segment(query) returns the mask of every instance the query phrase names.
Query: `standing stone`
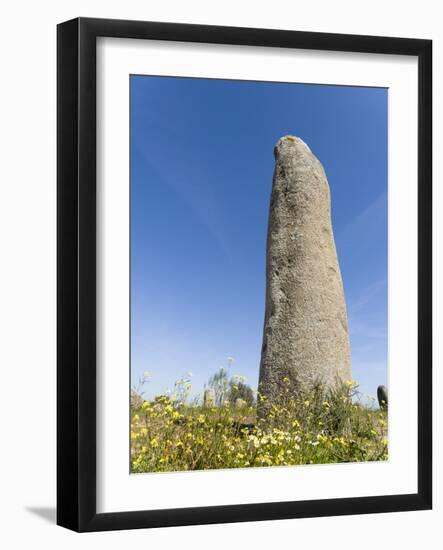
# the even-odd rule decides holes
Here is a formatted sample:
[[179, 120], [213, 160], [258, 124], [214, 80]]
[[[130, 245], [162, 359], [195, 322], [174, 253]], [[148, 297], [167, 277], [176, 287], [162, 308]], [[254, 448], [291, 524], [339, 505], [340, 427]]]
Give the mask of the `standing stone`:
[[204, 392], [204, 407], [209, 408], [214, 407], [215, 403], [215, 391], [212, 389], [206, 389]]
[[377, 387], [377, 397], [380, 409], [386, 410], [388, 407], [388, 391], [386, 387], [387, 386], [381, 385]]
[[258, 393], [267, 400], [259, 402], [259, 415], [263, 417], [267, 409], [266, 403], [279, 403], [289, 385], [291, 394], [301, 389], [309, 389], [313, 383], [320, 381], [329, 387], [340, 381], [351, 380], [350, 350], [346, 309], [342, 280], [338, 262], [331, 221], [329, 185], [322, 165], [302, 140], [292, 136], [285, 136], [279, 140], [273, 151], [276, 158], [268, 224], [266, 277], [267, 281], [265, 318]]
[[144, 403], [144, 399], [142, 397], [139, 393], [132, 389], [131, 388], [130, 397], [130, 404], [132, 409], [139, 409], [142, 405]]

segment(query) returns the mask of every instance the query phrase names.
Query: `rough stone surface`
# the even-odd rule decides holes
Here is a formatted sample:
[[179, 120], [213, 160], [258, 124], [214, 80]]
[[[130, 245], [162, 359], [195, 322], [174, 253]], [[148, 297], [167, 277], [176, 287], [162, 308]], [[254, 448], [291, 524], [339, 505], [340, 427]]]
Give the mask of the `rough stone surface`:
[[308, 389], [314, 382], [321, 381], [328, 386], [335, 385], [340, 380], [351, 380], [350, 349], [346, 308], [342, 280], [338, 262], [331, 221], [329, 185], [322, 165], [302, 140], [293, 136], [285, 136], [278, 141], [274, 150], [276, 160], [270, 206], [267, 245], [267, 269], [266, 307], [258, 393], [265, 396], [268, 402], [279, 402], [288, 378], [294, 392], [299, 388]]

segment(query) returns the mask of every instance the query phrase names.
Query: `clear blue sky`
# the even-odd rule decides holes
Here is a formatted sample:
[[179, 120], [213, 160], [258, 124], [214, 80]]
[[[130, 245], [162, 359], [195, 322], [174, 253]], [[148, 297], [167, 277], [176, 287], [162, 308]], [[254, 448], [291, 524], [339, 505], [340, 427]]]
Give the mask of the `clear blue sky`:
[[231, 373], [245, 375], [253, 388], [257, 386], [264, 315], [266, 230], [274, 163], [273, 146], [285, 134], [300, 136], [324, 165], [331, 190], [333, 227], [344, 284], [350, 329], [353, 378], [359, 382], [362, 393], [375, 395], [377, 385], [387, 382], [387, 89], [141, 76], [130, 78], [131, 116], [131, 365], [133, 382], [147, 370], [153, 375], [145, 390], [148, 397], [162, 392], [188, 371], [193, 372], [194, 392], [201, 391], [210, 376], [232, 356]]

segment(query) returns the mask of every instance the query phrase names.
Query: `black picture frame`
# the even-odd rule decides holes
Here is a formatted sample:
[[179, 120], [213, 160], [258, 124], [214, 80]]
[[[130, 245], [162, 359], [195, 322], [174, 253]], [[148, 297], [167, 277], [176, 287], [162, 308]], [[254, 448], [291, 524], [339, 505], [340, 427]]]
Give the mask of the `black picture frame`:
[[[57, 25], [57, 98], [57, 233], [57, 524], [78, 532], [295, 518], [431, 509], [432, 505], [432, 210], [432, 44], [430, 40], [225, 27], [136, 21], [79, 18]], [[111, 513], [96, 513], [96, 209], [96, 37], [107, 37], [288, 48], [350, 52], [409, 55], [418, 57], [418, 360], [418, 492], [414, 494], [251, 504]]]

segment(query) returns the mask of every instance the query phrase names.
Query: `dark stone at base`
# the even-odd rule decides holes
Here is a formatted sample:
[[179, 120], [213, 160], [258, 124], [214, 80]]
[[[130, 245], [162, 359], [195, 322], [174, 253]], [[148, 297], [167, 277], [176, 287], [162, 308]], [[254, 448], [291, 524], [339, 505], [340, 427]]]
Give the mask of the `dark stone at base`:
[[386, 410], [388, 407], [388, 391], [386, 387], [387, 386], [381, 385], [377, 387], [377, 397], [380, 409], [382, 409]]

